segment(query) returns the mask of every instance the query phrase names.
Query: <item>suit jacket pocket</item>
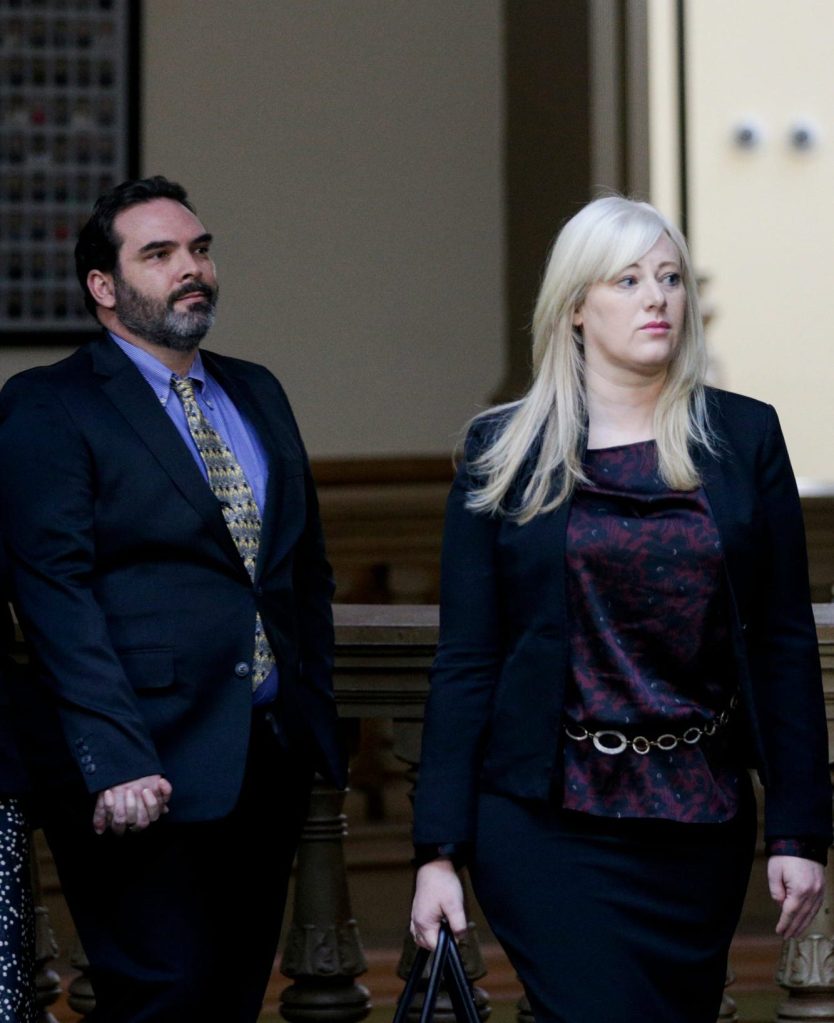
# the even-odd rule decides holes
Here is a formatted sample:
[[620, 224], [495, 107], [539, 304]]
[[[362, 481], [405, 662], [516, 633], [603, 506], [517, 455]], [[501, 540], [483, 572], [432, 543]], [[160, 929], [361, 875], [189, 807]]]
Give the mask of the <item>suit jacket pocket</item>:
[[138, 691], [163, 689], [172, 686], [175, 680], [174, 665], [174, 654], [172, 648], [119, 649], [118, 654], [127, 677], [134, 689]]

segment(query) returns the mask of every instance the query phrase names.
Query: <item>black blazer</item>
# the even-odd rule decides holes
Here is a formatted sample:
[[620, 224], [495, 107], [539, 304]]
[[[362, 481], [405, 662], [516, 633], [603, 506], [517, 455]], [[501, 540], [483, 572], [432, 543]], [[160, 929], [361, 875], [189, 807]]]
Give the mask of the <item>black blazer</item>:
[[[426, 715], [415, 809], [415, 843], [428, 845], [469, 842], [473, 838], [477, 790], [482, 785], [516, 798], [547, 800], [560, 757], [562, 711], [569, 657], [565, 578], [565, 548], [569, 503], [522, 526], [498, 517], [473, 513], [464, 507], [471, 480], [469, 464], [497, 426], [488, 416], [474, 425], [448, 501], [444, 536], [440, 636]], [[717, 458], [700, 451], [697, 461], [724, 550], [732, 609], [732, 638], [747, 735], [746, 761], [758, 767], [766, 792], [765, 829], [767, 837], [806, 836], [831, 841], [831, 806], [826, 725], [816, 633], [810, 604], [803, 522], [796, 486], [775, 410], [751, 398], [709, 389], [708, 404], [720, 451]]]
[[[282, 709], [307, 731], [321, 770], [340, 785], [346, 776], [336, 737], [336, 716], [331, 681], [333, 633], [330, 605], [333, 578], [325, 557], [315, 492], [303, 444], [283, 389], [264, 367], [204, 352], [204, 363], [257, 432], [269, 459], [269, 482], [254, 586], [222, 517], [220, 506], [161, 404], [135, 366], [107, 336], [53, 366], [31, 370], [11, 379], [0, 396], [0, 462], [5, 489], [2, 512], [18, 615], [40, 669], [25, 710], [40, 781], [79, 771], [90, 793], [133, 778], [161, 772], [172, 781], [171, 820], [206, 820], [221, 817], [234, 806], [244, 774], [251, 718], [251, 692], [245, 666], [251, 659], [256, 608], [260, 613], [279, 668]], [[65, 743], [51, 726], [56, 708]]]

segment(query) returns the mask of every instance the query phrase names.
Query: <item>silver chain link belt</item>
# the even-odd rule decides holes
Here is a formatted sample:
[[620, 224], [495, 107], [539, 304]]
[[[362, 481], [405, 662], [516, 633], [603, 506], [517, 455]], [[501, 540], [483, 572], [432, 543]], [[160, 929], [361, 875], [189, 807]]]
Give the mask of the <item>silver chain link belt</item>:
[[714, 718], [702, 726], [692, 726], [680, 735], [665, 733], [654, 739], [639, 735], [629, 738], [619, 730], [605, 729], [594, 732], [574, 723], [564, 725], [564, 730], [568, 737], [576, 741], [583, 741], [590, 738], [596, 750], [604, 754], [613, 755], [622, 753], [629, 749], [640, 755], [645, 755], [655, 748], [667, 752], [675, 749], [681, 742], [690, 745], [696, 744], [705, 736], [711, 737], [720, 729], [727, 725], [733, 710], [738, 706], [738, 697], [736, 693], [732, 698], [728, 707]]

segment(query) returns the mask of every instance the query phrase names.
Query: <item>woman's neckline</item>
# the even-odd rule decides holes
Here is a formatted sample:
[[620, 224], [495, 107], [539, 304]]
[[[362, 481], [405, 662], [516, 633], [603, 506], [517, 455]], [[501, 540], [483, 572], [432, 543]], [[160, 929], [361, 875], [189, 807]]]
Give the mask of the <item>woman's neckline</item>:
[[595, 454], [608, 452], [612, 452], [649, 445], [655, 444], [655, 439], [651, 438], [644, 440], [631, 442], [620, 444], [601, 447], [589, 448], [586, 449], [588, 454]]

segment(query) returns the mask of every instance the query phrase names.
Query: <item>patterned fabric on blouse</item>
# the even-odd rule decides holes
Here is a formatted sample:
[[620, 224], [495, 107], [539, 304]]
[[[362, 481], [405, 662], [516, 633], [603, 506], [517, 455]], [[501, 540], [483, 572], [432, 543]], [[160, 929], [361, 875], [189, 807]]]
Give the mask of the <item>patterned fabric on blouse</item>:
[[[681, 736], [689, 727], [706, 724], [729, 705], [735, 687], [721, 543], [703, 491], [677, 492], [669, 490], [657, 473], [655, 443], [650, 441], [587, 452], [585, 468], [590, 484], [579, 487], [573, 498], [567, 533], [567, 578], [571, 659], [565, 714], [572, 731], [610, 729], [654, 739], [666, 732]], [[740, 769], [729, 752], [732, 724], [694, 745], [682, 743], [668, 753], [655, 748], [643, 756], [629, 748], [615, 756], [598, 751], [589, 739], [564, 738], [564, 807], [602, 816], [662, 818], [696, 824], [728, 820], [736, 813]]]

